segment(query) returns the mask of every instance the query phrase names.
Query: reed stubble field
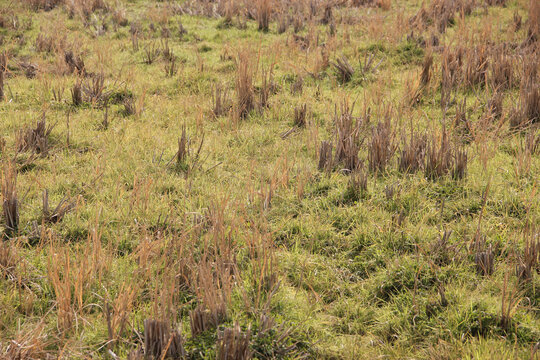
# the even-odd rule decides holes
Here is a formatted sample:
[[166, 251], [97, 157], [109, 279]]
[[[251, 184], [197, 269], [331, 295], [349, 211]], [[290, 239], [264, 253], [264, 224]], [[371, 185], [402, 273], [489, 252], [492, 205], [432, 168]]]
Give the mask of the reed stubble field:
[[13, 359], [535, 359], [539, 357], [540, 321], [540, 196], [538, 192], [540, 141], [540, 2], [533, 0], [253, 0], [189, 0], [183, 1], [115, 0], [0, 0], [0, 160], [2, 212], [0, 250], [0, 359]]

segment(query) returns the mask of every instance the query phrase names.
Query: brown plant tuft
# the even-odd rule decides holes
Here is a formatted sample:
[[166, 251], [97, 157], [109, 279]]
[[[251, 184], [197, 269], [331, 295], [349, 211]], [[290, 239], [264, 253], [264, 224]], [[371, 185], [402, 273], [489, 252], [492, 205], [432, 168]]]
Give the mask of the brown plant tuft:
[[2, 174], [1, 192], [2, 196], [2, 202], [4, 223], [9, 234], [18, 230], [19, 220], [19, 203], [17, 193], [17, 171], [13, 163], [10, 162], [3, 165]]
[[158, 359], [173, 358], [185, 358], [186, 352], [183, 345], [184, 341], [179, 329], [172, 329], [170, 325], [163, 321], [148, 319], [144, 321], [144, 348], [146, 357]]
[[218, 331], [218, 338], [216, 346], [217, 348], [217, 360], [247, 360], [251, 359], [252, 353], [250, 346], [251, 331], [249, 327], [245, 334], [237, 323], [233, 328], [226, 328], [222, 331]]

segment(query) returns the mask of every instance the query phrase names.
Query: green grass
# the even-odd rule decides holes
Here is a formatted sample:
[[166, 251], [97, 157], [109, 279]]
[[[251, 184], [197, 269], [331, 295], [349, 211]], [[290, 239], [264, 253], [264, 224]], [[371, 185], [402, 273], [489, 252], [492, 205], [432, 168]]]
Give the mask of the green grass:
[[[333, 108], [345, 98], [355, 101], [354, 116], [360, 116], [370, 106], [374, 126], [390, 106], [399, 141], [413, 127], [423, 130], [441, 129], [444, 114], [440, 107], [440, 54], [436, 51], [432, 81], [423, 91], [421, 102], [412, 108], [406, 101], [406, 86], [419, 77], [425, 49], [408, 38], [407, 18], [419, 11], [421, 2], [394, 3], [389, 11], [377, 8], [335, 8], [335, 19], [354, 17], [357, 22], [336, 22], [337, 35], [331, 38], [326, 27], [314, 22], [299, 34], [307, 38], [318, 32], [320, 41], [303, 50], [294, 42], [291, 28], [279, 36], [274, 20], [268, 33], [258, 32], [255, 21], [247, 21], [247, 29], [223, 25], [220, 19], [175, 14], [165, 2], [119, 1], [130, 24], [139, 22], [146, 38], [139, 40], [139, 50], [132, 49], [130, 26], [115, 26], [106, 12], [97, 10], [89, 22], [107, 21], [107, 31], [99, 36], [77, 16], [71, 18], [63, 5], [48, 11], [34, 11], [20, 2], [0, 4], [2, 17], [18, 16], [17, 27], [0, 26], [4, 49], [9, 54], [4, 101], [0, 102], [0, 133], [7, 145], [0, 153], [3, 168], [16, 156], [21, 225], [16, 235], [4, 236], [2, 246], [13, 254], [14, 265], [0, 275], [0, 358], [34, 328], [34, 359], [47, 353], [60, 358], [106, 358], [109, 338], [104, 304], [114, 304], [127, 287], [135, 292], [126, 309], [127, 326], [110, 348], [120, 359], [141, 345], [142, 324], [145, 319], [162, 318], [181, 327], [189, 359], [215, 359], [218, 332], [237, 323], [252, 334], [251, 346], [257, 359], [290, 358], [302, 353], [313, 359], [403, 358], [440, 359], [528, 358], [540, 335], [538, 272], [527, 285], [519, 285], [515, 270], [527, 228], [538, 237], [540, 205], [537, 192], [540, 154], [531, 154], [528, 171], [518, 171], [519, 149], [527, 134], [510, 131], [506, 122], [500, 131], [465, 145], [469, 156], [467, 176], [457, 181], [448, 176], [430, 181], [423, 173], [401, 174], [396, 164], [399, 149], [384, 173], [369, 174], [367, 193], [355, 193], [345, 173], [317, 170], [320, 141], [334, 139]], [[193, 338], [190, 334], [189, 311], [204, 302], [193, 276], [184, 287], [182, 264], [187, 263], [194, 274], [212, 246], [232, 251], [236, 269], [225, 322]], [[216, 118], [211, 114], [213, 86], [224, 83], [235, 103], [236, 55], [247, 47], [258, 67], [253, 80], [257, 91], [261, 85], [261, 69], [273, 63], [276, 89], [266, 110], [255, 109], [242, 121], [229, 114]], [[478, 8], [437, 36], [446, 45], [521, 42], [526, 35], [526, 24], [518, 33], [510, 30], [515, 11], [527, 19], [528, 1], [515, 0], [502, 7]], [[66, 36], [67, 46], [82, 54], [88, 72], [105, 74], [106, 90], [111, 90], [107, 128], [103, 128], [104, 108], [90, 104], [74, 107], [70, 92], [77, 76], [64, 73], [63, 53], [38, 53], [34, 42], [39, 33]], [[16, 131], [34, 124], [44, 114], [48, 124], [56, 124], [50, 137], [51, 149], [46, 157], [16, 154]], [[169, 46], [178, 59], [179, 73], [166, 78], [162, 57], [150, 65], [143, 63], [144, 46], [160, 43], [162, 25], [170, 30]], [[49, 273], [52, 263], [57, 263], [72, 292], [69, 301], [74, 321], [64, 332], [59, 325], [59, 300]], [[332, 60], [344, 53], [357, 71], [350, 83], [340, 85], [331, 66], [312, 77], [323, 43]], [[472, 244], [477, 231], [494, 247], [495, 267], [492, 276], [477, 275]], [[57, 224], [40, 224], [44, 188], [53, 207], [65, 196], [77, 202], [76, 208]], [[184, 124], [194, 152], [204, 135], [199, 166], [188, 172], [191, 158], [178, 166], [173, 158]], [[488, 98], [491, 89], [456, 89], [456, 102], [466, 96], [474, 123], [483, 113], [481, 99]], [[520, 299], [507, 329], [500, 324], [503, 287]], [[279, 136], [292, 127], [294, 108], [306, 102], [308, 109], [308, 125], [283, 139]], [[359, 75], [359, 61], [372, 52], [381, 66], [366, 77]], [[438, 254], [432, 247], [445, 230], [452, 230], [446, 255]], [[520, 90], [515, 86], [504, 93], [503, 118], [507, 116]], [[125, 115], [122, 98], [133, 96], [140, 114]], [[40, 68], [35, 78], [26, 78], [20, 63], [34, 63]], [[273, 264], [260, 267], [264, 245], [252, 245], [257, 241], [268, 245]], [[269, 332], [263, 329], [261, 314], [273, 317], [276, 324]], [[303, 78], [303, 94], [291, 94], [291, 86], [299, 76]], [[72, 280], [63, 266], [64, 251], [70, 260]], [[446, 113], [448, 128], [456, 111], [453, 104]], [[53, 100], [52, 89], [63, 89], [61, 101]], [[358, 156], [367, 163], [367, 139]], [[223, 213], [222, 229], [213, 223]], [[291, 331], [281, 340], [280, 326]], [[210, 261], [227, 257], [218, 251]], [[188, 32], [179, 37], [179, 22]], [[33, 221], [43, 231], [34, 234]], [[433, 26], [421, 33], [427, 39]], [[297, 353], [284, 350], [294, 344]], [[211, 245], [222, 240], [229, 245]]]

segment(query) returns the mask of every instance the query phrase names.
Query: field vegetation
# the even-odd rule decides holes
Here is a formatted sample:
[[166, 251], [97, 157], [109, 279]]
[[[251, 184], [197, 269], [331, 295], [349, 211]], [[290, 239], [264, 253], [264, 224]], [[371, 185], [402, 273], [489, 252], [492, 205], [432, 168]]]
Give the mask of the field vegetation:
[[539, 0], [193, 0], [0, 0], [0, 359], [388, 359], [538, 359], [540, 352], [540, 4]]

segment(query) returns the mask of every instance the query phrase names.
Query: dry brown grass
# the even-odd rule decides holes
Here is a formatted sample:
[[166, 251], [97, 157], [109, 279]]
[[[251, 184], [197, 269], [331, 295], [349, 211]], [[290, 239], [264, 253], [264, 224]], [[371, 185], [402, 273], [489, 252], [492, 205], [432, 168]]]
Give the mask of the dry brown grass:
[[17, 193], [17, 171], [14, 164], [10, 162], [3, 164], [2, 173], [2, 182], [1, 187], [2, 201], [3, 215], [4, 223], [9, 234], [17, 231], [19, 226], [19, 203]]
[[533, 276], [534, 272], [540, 270], [540, 233], [535, 232], [534, 228], [524, 234], [524, 247], [522, 255], [518, 259], [518, 263], [516, 266], [516, 274], [519, 280], [524, 283], [531, 281]]
[[44, 113], [41, 120], [36, 123], [35, 127], [26, 127], [25, 129], [21, 129], [17, 134], [16, 143], [17, 152], [24, 152], [28, 151], [45, 156], [49, 153], [50, 147], [49, 137], [55, 125], [47, 125]]
[[219, 117], [228, 113], [231, 107], [231, 102], [229, 96], [228, 89], [220, 84], [215, 84], [212, 99], [212, 113], [215, 117]]
[[269, 30], [270, 19], [273, 7], [272, 0], [256, 0], [256, 16], [258, 24], [258, 30], [266, 32]]
[[148, 319], [144, 321], [144, 351], [147, 358], [163, 359], [168, 358], [184, 358], [186, 354], [183, 344], [184, 340], [179, 329], [173, 329], [167, 322]]
[[48, 191], [46, 188], [43, 193], [43, 211], [42, 209], [43, 216], [43, 220], [48, 223], [56, 223], [61, 221], [68, 212], [75, 208], [76, 204], [76, 201], [71, 201], [65, 198], [62, 199], [58, 204], [52, 211], [49, 207], [48, 195]]
[[332, 63], [336, 72], [337, 78], [339, 82], [343, 84], [349, 82], [352, 78], [354, 74], [355, 70], [354, 69], [350, 64], [347, 58], [343, 55], [341, 57], [337, 58], [335, 62]]
[[236, 88], [237, 95], [236, 112], [237, 117], [241, 119], [246, 118], [249, 113], [255, 106], [253, 82], [254, 66], [251, 54], [248, 50], [242, 50], [238, 52], [237, 60], [237, 65]]
[[251, 330], [248, 328], [247, 332], [243, 332], [238, 324], [235, 324], [233, 328], [226, 328], [222, 331], [218, 331], [218, 338], [216, 346], [217, 348], [217, 360], [247, 360], [251, 359], [252, 354], [250, 346]]
[[402, 141], [401, 152], [398, 161], [398, 167], [401, 172], [408, 173], [413, 173], [420, 170], [423, 167], [426, 149], [427, 140], [425, 135], [420, 135], [413, 130], [412, 129], [409, 139], [403, 136]]
[[360, 148], [365, 139], [365, 131], [370, 120], [370, 116], [369, 112], [363, 117], [353, 117], [354, 103], [351, 108], [347, 99], [344, 99], [340, 106], [340, 112], [338, 115], [337, 104], [335, 107], [334, 118], [333, 120], [334, 126], [336, 149], [333, 165], [341, 164], [343, 170], [350, 172], [355, 170], [360, 165], [359, 156]]
[[389, 163], [397, 148], [395, 137], [395, 131], [392, 124], [391, 117], [391, 110], [388, 110], [383, 121], [379, 122], [375, 128], [372, 131], [371, 141], [368, 145], [368, 158], [369, 170], [375, 173], [380, 173], [384, 171]]
[[7, 66], [8, 58], [6, 53], [5, 51], [0, 54], [0, 101], [4, 101], [4, 82], [5, 74], [7, 70]]

